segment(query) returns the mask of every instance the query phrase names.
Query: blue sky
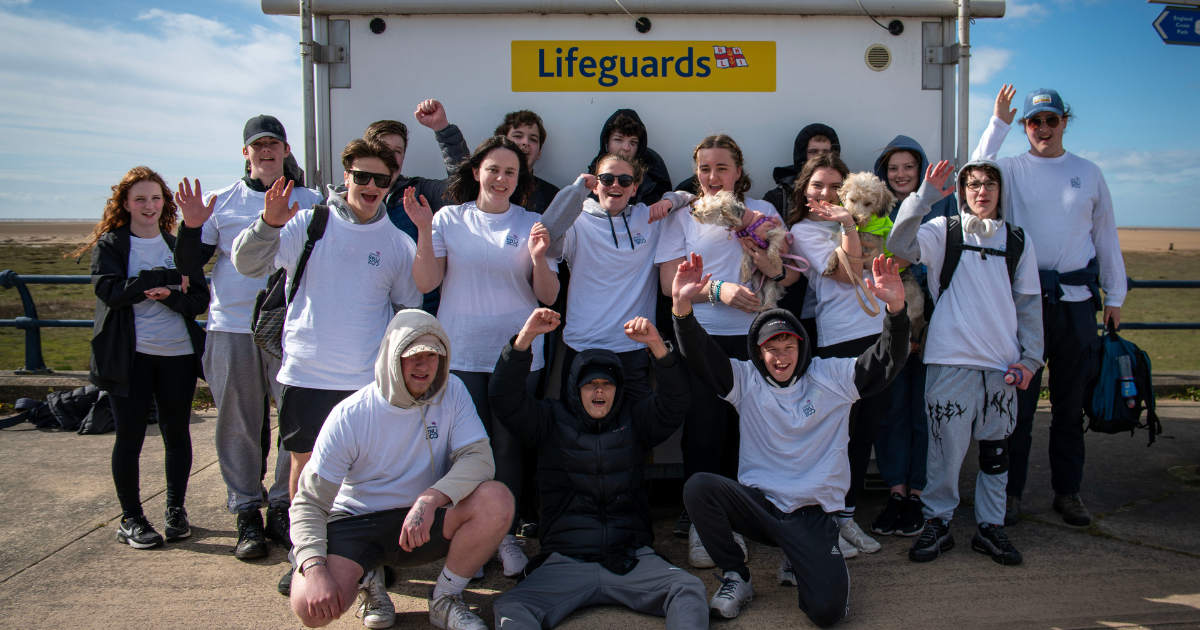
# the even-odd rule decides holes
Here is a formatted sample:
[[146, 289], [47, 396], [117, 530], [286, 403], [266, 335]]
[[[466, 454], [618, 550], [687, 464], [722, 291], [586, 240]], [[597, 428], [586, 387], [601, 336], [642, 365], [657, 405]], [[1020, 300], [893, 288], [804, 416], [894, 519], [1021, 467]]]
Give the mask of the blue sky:
[[[294, 149], [302, 149], [297, 19], [263, 16], [257, 0], [208, 0], [204, 2], [111, 0], [100, 2], [28, 0], [0, 0], [0, 163], [0, 218], [97, 218], [109, 188], [131, 165], [148, 164], [174, 183], [184, 176], [201, 178], [209, 189], [224, 186], [241, 175], [240, 134], [244, 120], [258, 113], [275, 113], [292, 133]], [[972, 148], [990, 115], [995, 94], [1003, 82], [1015, 82], [1019, 98], [1036, 87], [1057, 88], [1077, 114], [1066, 135], [1066, 149], [1099, 163], [1112, 190], [1118, 225], [1200, 227], [1200, 141], [1196, 113], [1200, 109], [1200, 47], [1164, 46], [1151, 25], [1163, 6], [1118, 0], [1010, 0], [1006, 19], [979, 19], [972, 28], [971, 137]], [[1000, 155], [1013, 155], [1028, 149], [1022, 134], [1014, 129]]]

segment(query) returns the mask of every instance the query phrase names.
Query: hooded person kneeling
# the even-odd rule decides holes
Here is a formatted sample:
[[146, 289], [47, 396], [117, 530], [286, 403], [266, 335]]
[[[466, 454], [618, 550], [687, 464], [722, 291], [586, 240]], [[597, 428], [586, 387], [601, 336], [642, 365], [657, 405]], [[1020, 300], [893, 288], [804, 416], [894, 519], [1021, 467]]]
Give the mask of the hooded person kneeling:
[[648, 496], [642, 468], [649, 452], [682, 426], [692, 392], [681, 358], [663, 340], [647, 318], [636, 317], [624, 325], [625, 335], [649, 348], [658, 388], [643, 399], [631, 400], [627, 393], [629, 388], [620, 358], [610, 350], [584, 349], [570, 365], [570, 375], [560, 401], [534, 399], [527, 392], [526, 381], [533, 358], [530, 345], [537, 336], [553, 331], [560, 323], [559, 313], [541, 307], [533, 312], [522, 329], [503, 350], [488, 388], [492, 413], [523, 443], [537, 450], [543, 512], [539, 526], [540, 555], [526, 565], [524, 581], [494, 602], [495, 626], [504, 630], [552, 628], [575, 609], [600, 604], [620, 604], [641, 612], [666, 617], [667, 629], [703, 629], [709, 625], [702, 580], [673, 565], [655, 553]]
[[449, 372], [450, 346], [446, 333], [434, 317], [420, 310], [402, 310], [395, 315], [385, 333], [375, 366], [375, 380], [335, 406], [319, 433], [311, 460], [305, 465], [290, 512], [294, 559], [299, 571], [291, 590], [291, 608], [307, 627], [325, 626], [348, 610], [358, 591], [362, 591], [359, 612], [368, 628], [388, 628], [395, 622], [395, 611], [384, 585], [381, 566], [417, 566], [445, 558], [445, 567], [428, 597], [430, 620], [435, 627], [458, 630], [484, 630], [487, 625], [462, 601], [462, 589], [494, 553], [508, 529], [513, 507], [513, 497], [503, 485], [493, 481], [494, 465], [489, 440], [465, 385]]

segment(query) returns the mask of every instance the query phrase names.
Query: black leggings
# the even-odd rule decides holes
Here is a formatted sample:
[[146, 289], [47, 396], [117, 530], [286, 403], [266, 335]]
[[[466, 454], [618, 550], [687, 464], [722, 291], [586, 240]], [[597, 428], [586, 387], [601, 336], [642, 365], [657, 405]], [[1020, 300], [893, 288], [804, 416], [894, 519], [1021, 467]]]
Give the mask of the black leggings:
[[189, 422], [197, 377], [195, 356], [191, 354], [179, 356], [163, 356], [135, 353], [130, 382], [130, 389], [127, 396], [110, 395], [116, 433], [112, 456], [112, 475], [124, 517], [142, 516], [139, 482], [139, 460], [147, 430], [151, 401], [156, 405], [158, 425], [164, 443], [167, 493], [167, 507], [183, 507], [192, 463], [192, 447]]
[[[887, 413], [891, 400], [891, 384], [873, 396], [861, 399], [851, 407], [849, 418], [849, 431], [848, 458], [851, 470], [851, 483], [845, 498], [845, 508], [854, 508], [864, 485], [866, 472], [869, 466], [871, 453], [883, 416]], [[877, 334], [847, 341], [817, 349], [817, 356], [821, 358], [857, 358], [875, 343], [881, 335]]]
[[[489, 437], [495, 465], [495, 480], [504, 484], [514, 496], [514, 506], [520, 506], [524, 474], [522, 444], [491, 414], [488, 396], [488, 387], [492, 374], [483, 372], [472, 372], [451, 370], [451, 373], [460, 378], [466, 387]], [[534, 396], [539, 382], [541, 370], [531, 371], [527, 381], [527, 390], [530, 396]], [[514, 517], [509, 533], [516, 533], [516, 513]]]
[[[739, 416], [735, 408], [717, 395], [713, 388], [693, 374], [689, 374], [692, 391], [690, 407], [682, 429], [681, 444], [685, 481], [698, 472], [714, 473], [731, 479], [737, 479], [740, 442]], [[739, 360], [749, 360], [747, 335], [727, 336], [709, 335], [729, 358]]]

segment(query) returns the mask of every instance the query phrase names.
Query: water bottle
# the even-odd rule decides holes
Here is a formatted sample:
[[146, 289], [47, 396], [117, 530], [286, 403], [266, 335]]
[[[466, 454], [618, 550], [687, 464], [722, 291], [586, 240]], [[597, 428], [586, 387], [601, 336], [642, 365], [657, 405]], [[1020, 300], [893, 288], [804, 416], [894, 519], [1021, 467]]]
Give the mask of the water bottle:
[[1019, 384], [1023, 377], [1022, 373], [1019, 369], [1011, 368], [1005, 372], [1004, 381], [1009, 385]]
[[1131, 358], [1127, 355], [1117, 356], [1117, 362], [1119, 370], [1119, 376], [1118, 380], [1120, 385], [1121, 394], [1129, 408], [1135, 408], [1137, 392], [1132, 373]]

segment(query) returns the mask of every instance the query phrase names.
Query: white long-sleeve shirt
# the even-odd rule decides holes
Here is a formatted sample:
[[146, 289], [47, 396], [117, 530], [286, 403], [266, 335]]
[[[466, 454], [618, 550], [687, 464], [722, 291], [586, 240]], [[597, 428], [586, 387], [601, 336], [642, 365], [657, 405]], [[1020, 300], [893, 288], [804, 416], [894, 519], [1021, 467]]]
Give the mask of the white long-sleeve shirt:
[[[1006, 215], [1013, 224], [1021, 227], [1036, 246], [1038, 270], [1053, 270], [1063, 273], [1084, 268], [1093, 257], [1099, 261], [1099, 282], [1105, 293], [1105, 306], [1121, 307], [1127, 293], [1126, 274], [1116, 228], [1111, 196], [1099, 166], [1069, 152], [1055, 158], [1041, 158], [1026, 152], [1014, 157], [995, 158], [1011, 127], [993, 115], [972, 157], [994, 159], [1004, 170], [1007, 193], [1002, 197], [1009, 205]], [[1062, 301], [1077, 302], [1090, 299], [1091, 293], [1087, 286], [1064, 286]]]

